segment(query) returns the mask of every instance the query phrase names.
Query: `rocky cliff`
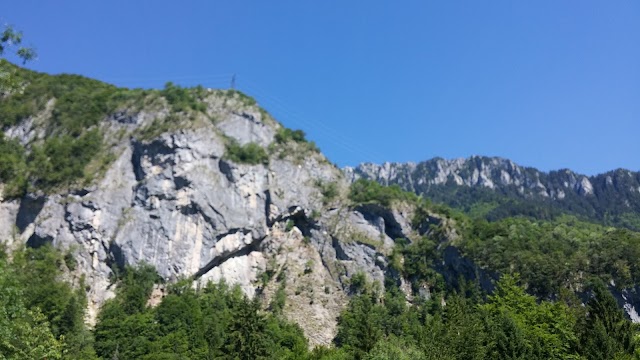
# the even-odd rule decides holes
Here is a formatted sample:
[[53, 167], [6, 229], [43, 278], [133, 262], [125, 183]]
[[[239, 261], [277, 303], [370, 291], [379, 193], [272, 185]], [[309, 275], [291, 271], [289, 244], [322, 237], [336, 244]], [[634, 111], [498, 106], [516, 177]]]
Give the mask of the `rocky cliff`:
[[[102, 303], [114, 295], [114, 273], [125, 266], [144, 262], [153, 265], [166, 281], [191, 278], [195, 284], [222, 280], [239, 285], [249, 297], [260, 293], [267, 307], [277, 291], [285, 291], [288, 300], [283, 314], [300, 324], [313, 344], [327, 344], [334, 338], [337, 316], [347, 302], [350, 277], [359, 271], [382, 283], [387, 269], [385, 256], [391, 253], [395, 237], [411, 238], [415, 235], [409, 224], [410, 209], [405, 213], [350, 207], [345, 195], [349, 184], [343, 174], [298, 133], [286, 130], [250, 99], [238, 92], [200, 89], [198, 111], [176, 110], [168, 98], [151, 92], [135, 102], [124, 102], [102, 116], [93, 127], [103, 135], [103, 152], [110, 154], [100, 167], [96, 169], [90, 180], [72, 182], [43, 190], [33, 187], [21, 196], [7, 196], [0, 204], [0, 236], [10, 249], [24, 245], [37, 247], [48, 243], [74, 255], [78, 266], [69, 273], [76, 283], [84, 275], [89, 297], [88, 322], [94, 321]], [[4, 128], [5, 138], [16, 140], [32, 152], [47, 137], [56, 136], [47, 130], [54, 119], [58, 98], [52, 96], [40, 110]], [[266, 155], [255, 162], [255, 153]], [[159, 289], [154, 296], [163, 296]]]

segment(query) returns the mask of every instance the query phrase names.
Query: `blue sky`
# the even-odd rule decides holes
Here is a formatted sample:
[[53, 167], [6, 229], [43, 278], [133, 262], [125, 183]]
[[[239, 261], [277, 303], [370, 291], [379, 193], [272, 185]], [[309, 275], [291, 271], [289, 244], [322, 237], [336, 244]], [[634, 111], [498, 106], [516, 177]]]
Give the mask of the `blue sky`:
[[170, 80], [183, 85], [201, 84], [211, 87], [228, 87], [231, 74], [237, 74], [237, 87], [255, 98], [286, 126], [303, 129], [331, 160], [341, 166], [368, 161], [418, 161], [437, 156], [453, 158], [475, 155], [500, 156], [544, 170], [570, 168], [589, 175], [620, 167], [640, 171], [640, 2], [635, 0], [605, 1], [581, 0], [493, 1], [300, 1], [64, 1], [0, 0], [0, 20], [23, 30], [26, 40], [37, 48], [40, 57], [28, 67], [49, 73], [74, 72], [126, 87], [161, 87]]

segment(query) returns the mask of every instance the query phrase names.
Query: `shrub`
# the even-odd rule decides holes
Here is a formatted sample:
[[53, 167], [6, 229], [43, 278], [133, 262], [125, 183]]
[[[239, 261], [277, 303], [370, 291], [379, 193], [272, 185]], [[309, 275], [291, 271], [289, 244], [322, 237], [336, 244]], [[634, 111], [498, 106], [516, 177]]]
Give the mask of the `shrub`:
[[288, 219], [285, 228], [286, 233], [292, 230], [295, 225], [294, 221], [290, 219]]
[[28, 165], [31, 179], [37, 188], [50, 189], [59, 185], [71, 183], [74, 180], [83, 177], [85, 166], [100, 152], [102, 145], [102, 135], [97, 129], [86, 133], [76, 138], [67, 135], [51, 137], [45, 140], [43, 146], [35, 146], [28, 158]]
[[257, 144], [252, 142], [245, 145], [238, 145], [236, 141], [231, 141], [227, 146], [226, 157], [230, 160], [234, 162], [254, 165], [263, 164], [267, 164], [269, 159], [267, 154], [265, 150], [261, 146]]
[[[292, 130], [281, 126], [276, 132], [273, 143], [269, 145], [269, 150], [271, 153], [275, 153], [279, 152], [279, 158], [284, 159], [288, 154], [293, 153], [295, 161], [299, 163], [304, 161], [306, 155], [310, 152], [319, 152], [320, 150], [313, 141], [306, 140], [305, 133], [301, 130]], [[285, 147], [286, 144], [296, 144], [296, 147], [289, 148]]]
[[237, 97], [245, 106], [253, 106], [257, 104], [256, 100], [252, 97], [249, 96], [240, 91], [236, 90], [228, 90], [224, 92], [224, 96], [229, 98], [233, 98]]
[[0, 131], [0, 182], [2, 182], [9, 185], [9, 189], [5, 189], [5, 193], [13, 193], [18, 192], [24, 187], [26, 167], [26, 160], [25, 151], [21, 144], [17, 140], [4, 138], [4, 134]]
[[282, 144], [286, 143], [290, 141], [299, 142], [307, 142], [304, 131], [300, 130], [294, 130], [282, 127], [277, 130], [274, 138], [277, 143]]
[[282, 312], [284, 308], [286, 303], [286, 298], [285, 285], [283, 282], [276, 291], [271, 303], [270, 303], [269, 307], [271, 311], [272, 311], [276, 314], [282, 314]]
[[77, 261], [72, 251], [68, 251], [64, 256], [63, 259], [65, 264], [70, 271], [74, 271], [77, 267]]
[[321, 193], [323, 197], [323, 204], [325, 205], [329, 203], [335, 199], [339, 194], [338, 186], [336, 182], [329, 182], [325, 183], [319, 180], [314, 184], [319, 188]]
[[206, 107], [198, 98], [202, 97], [205, 90], [201, 86], [191, 89], [181, 87], [170, 82], [167, 82], [164, 89], [160, 92], [167, 100], [174, 112], [184, 112], [190, 110], [202, 112], [206, 111]]

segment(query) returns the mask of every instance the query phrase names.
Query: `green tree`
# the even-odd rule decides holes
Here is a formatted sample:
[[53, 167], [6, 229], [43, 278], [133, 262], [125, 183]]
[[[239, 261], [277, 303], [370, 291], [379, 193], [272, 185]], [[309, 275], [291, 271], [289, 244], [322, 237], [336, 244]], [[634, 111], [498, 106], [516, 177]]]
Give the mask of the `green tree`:
[[23, 286], [16, 274], [8, 265], [5, 260], [0, 260], [0, 359], [16, 359], [20, 360], [41, 359], [61, 359], [63, 350], [63, 342], [56, 338], [50, 328], [46, 317], [36, 308], [31, 310], [25, 305], [24, 300]]
[[344, 349], [340, 348], [329, 348], [322, 346], [314, 348], [312, 352], [308, 355], [307, 360], [352, 360], [354, 359], [353, 355]]
[[84, 295], [75, 292], [69, 284], [58, 280], [62, 272], [58, 265], [62, 263], [62, 255], [49, 244], [38, 248], [29, 248], [14, 254], [13, 266], [16, 270], [18, 278], [24, 286], [23, 300], [29, 308], [39, 308], [47, 317], [53, 332], [56, 336], [68, 334], [82, 324], [84, 312]]
[[486, 342], [488, 341], [481, 313], [477, 311], [477, 307], [470, 300], [458, 295], [454, 295], [447, 298], [446, 305], [443, 310], [443, 331], [441, 335], [444, 348], [447, 349], [449, 355], [458, 359], [473, 360], [486, 359]]
[[416, 345], [401, 338], [395, 337], [389, 337], [377, 342], [373, 348], [362, 358], [365, 360], [424, 360], [428, 358], [420, 351]]
[[268, 351], [271, 359], [302, 359], [308, 354], [308, 342], [302, 331], [298, 325], [290, 323], [277, 316], [268, 316], [267, 319], [266, 333], [268, 341]]
[[118, 359], [137, 359], [151, 352], [153, 343], [158, 337], [158, 329], [152, 312], [144, 312], [127, 315], [118, 301], [109, 300], [104, 304], [100, 314], [94, 331], [95, 337], [95, 351], [102, 359], [112, 359], [116, 354]]
[[4, 56], [6, 51], [10, 49], [15, 49], [15, 55], [19, 57], [23, 62], [23, 64], [34, 59], [36, 56], [36, 52], [32, 47], [28, 47], [22, 46], [23, 35], [22, 32], [16, 30], [11, 26], [5, 26], [5, 28], [2, 32], [0, 36], [0, 56]]
[[190, 288], [180, 294], [170, 294], [164, 298], [155, 310], [155, 316], [157, 323], [159, 332], [163, 339], [159, 340], [171, 346], [182, 341], [187, 345], [181, 352], [179, 352], [175, 348], [174, 353], [180, 353], [190, 358], [195, 358], [202, 356], [208, 352], [207, 344], [204, 336], [206, 332], [204, 327], [202, 311], [197, 299], [195, 291]]
[[145, 264], [141, 264], [136, 267], [126, 267], [118, 288], [116, 298], [106, 301], [98, 317], [98, 321], [94, 330], [95, 338], [95, 351], [101, 358], [110, 358], [116, 354], [122, 359], [140, 358], [151, 351], [153, 343], [160, 335], [157, 322], [152, 311], [146, 308], [147, 302], [154, 284], [160, 279], [152, 266]]
[[242, 293], [239, 287], [230, 288], [224, 281], [216, 284], [211, 283], [201, 290], [198, 299], [202, 312], [203, 320], [203, 325], [206, 330], [203, 334], [208, 345], [209, 351], [212, 357], [222, 357], [225, 353], [224, 346], [229, 335], [228, 328], [232, 321], [236, 308], [243, 305], [245, 301]]
[[584, 331], [582, 335], [583, 353], [588, 359], [598, 360], [603, 359], [612, 359], [618, 357], [633, 355], [637, 347], [635, 338], [634, 338], [636, 331], [633, 324], [628, 320], [618, 306], [616, 300], [606, 288], [602, 282], [598, 281], [593, 284], [593, 297], [587, 302], [587, 317]]
[[264, 316], [259, 313], [260, 305], [258, 301], [245, 300], [243, 306], [239, 306], [232, 319], [228, 329], [229, 333], [225, 347], [228, 354], [234, 359], [245, 360], [264, 359], [269, 355], [267, 345], [266, 332], [267, 322]]
[[517, 285], [518, 280], [517, 276], [504, 275], [497, 284], [495, 294], [490, 296], [488, 303], [480, 306], [481, 310], [487, 313], [488, 328], [494, 341], [488, 352], [493, 359], [571, 359], [576, 357], [572, 352], [578, 339], [575, 333], [576, 320], [564, 304], [544, 301], [537, 303], [536, 298], [526, 293], [523, 288]]
[[15, 71], [3, 58], [9, 53], [15, 56], [22, 61], [23, 64], [34, 59], [37, 55], [35, 50], [31, 47], [22, 46], [23, 36], [21, 32], [16, 30], [11, 26], [5, 26], [4, 30], [0, 34], [0, 94], [11, 92], [19, 86], [19, 82], [15, 75]]
[[149, 298], [153, 289], [154, 284], [160, 280], [155, 268], [148, 264], [143, 263], [136, 266], [138, 267], [126, 267], [124, 276], [119, 287], [119, 299], [124, 312], [129, 315], [144, 312]]
[[363, 293], [352, 298], [347, 307], [341, 314], [338, 320], [338, 332], [334, 341], [337, 346], [345, 348], [352, 351], [356, 354], [356, 358], [361, 358], [374, 347], [377, 342], [382, 339], [385, 334], [383, 325], [385, 320], [385, 310], [383, 306], [377, 304], [376, 295], [372, 293]]

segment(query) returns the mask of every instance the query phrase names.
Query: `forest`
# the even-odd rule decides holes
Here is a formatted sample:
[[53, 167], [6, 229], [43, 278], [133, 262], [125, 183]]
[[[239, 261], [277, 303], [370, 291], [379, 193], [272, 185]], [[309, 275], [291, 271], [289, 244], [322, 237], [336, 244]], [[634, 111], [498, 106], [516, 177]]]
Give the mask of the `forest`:
[[[162, 282], [151, 266], [126, 267], [114, 280], [118, 285], [116, 297], [105, 302], [94, 328], [88, 328], [84, 321], [86, 302], [82, 282], [75, 289], [64, 278], [64, 273], [75, 267], [73, 257], [46, 245], [2, 255], [0, 262], [0, 357], [8, 359], [348, 359], [634, 359], [639, 355], [637, 345], [638, 327], [626, 318], [602, 280], [594, 277], [587, 287], [588, 299], [584, 304], [574, 293], [561, 288], [553, 299], [544, 299], [528, 293], [523, 286], [523, 275], [502, 275], [492, 294], [484, 293], [474, 282], [460, 281], [456, 287], [444, 286], [429, 297], [408, 302], [394, 279], [389, 278], [382, 284], [370, 282], [363, 273], [353, 277], [350, 286], [351, 300], [338, 319], [338, 331], [333, 343], [311, 349], [301, 329], [282, 315], [282, 304], [263, 304], [259, 295], [250, 300], [239, 289], [222, 282], [194, 288], [188, 279], [167, 285], [167, 295], [153, 307], [148, 301], [154, 285]], [[415, 260], [427, 257], [421, 251], [431, 247], [417, 244], [407, 248], [407, 255]], [[424, 275], [416, 269], [406, 271], [415, 277]]]

